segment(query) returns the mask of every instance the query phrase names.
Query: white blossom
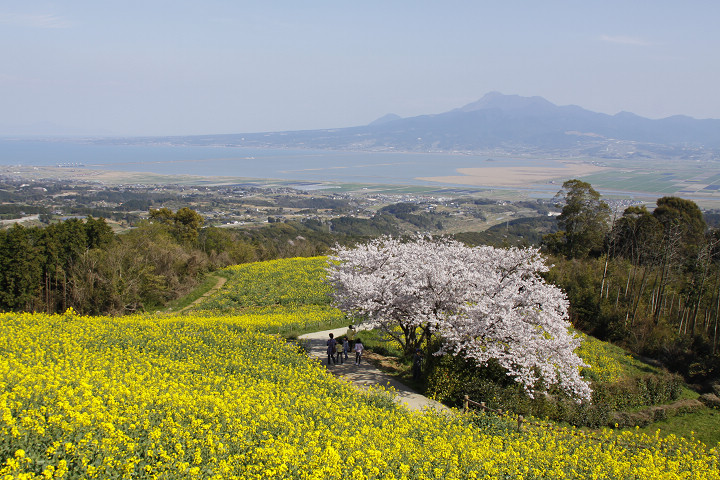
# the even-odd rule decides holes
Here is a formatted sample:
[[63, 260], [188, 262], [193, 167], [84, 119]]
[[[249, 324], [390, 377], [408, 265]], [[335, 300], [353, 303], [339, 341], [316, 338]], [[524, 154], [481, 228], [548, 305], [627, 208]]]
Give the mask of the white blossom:
[[361, 317], [366, 322], [389, 333], [410, 353], [433, 335], [438, 335], [442, 343], [441, 353], [460, 355], [482, 365], [494, 358], [531, 396], [537, 390], [545, 391], [555, 385], [579, 400], [590, 400], [590, 386], [580, 377], [580, 368], [586, 366], [574, 352], [580, 340], [572, 334], [567, 316], [568, 301], [560, 289], [545, 282], [538, 274], [549, 269], [537, 249], [478, 247], [471, 248], [452, 240], [435, 241], [422, 237], [409, 241], [383, 237], [353, 248], [338, 247], [329, 259], [328, 280], [334, 287], [335, 304], [343, 311]]

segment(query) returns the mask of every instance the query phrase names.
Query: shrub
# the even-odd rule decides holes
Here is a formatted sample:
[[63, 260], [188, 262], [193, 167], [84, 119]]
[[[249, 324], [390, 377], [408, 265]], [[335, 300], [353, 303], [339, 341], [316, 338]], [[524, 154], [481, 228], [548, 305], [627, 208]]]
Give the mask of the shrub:
[[[621, 377], [613, 381], [594, 381], [592, 387], [593, 391], [592, 402], [579, 404], [559, 391], [555, 390], [546, 395], [541, 395], [531, 398], [516, 385], [509, 381], [500, 366], [491, 362], [487, 366], [479, 367], [469, 362], [446, 354], [432, 364], [428, 377], [426, 395], [456, 407], [462, 406], [465, 395], [478, 402], [485, 402], [488, 408], [505, 410], [524, 415], [567, 422], [573, 425], [596, 428], [616, 423], [627, 425], [636, 420], [641, 425], [647, 424], [645, 418], [635, 419], [629, 413], [628, 420], [620, 414], [611, 416], [611, 412], [674, 402], [680, 395], [682, 382], [680, 376], [666, 372]], [[655, 421], [669, 416], [665, 410], [658, 409], [650, 417], [650, 421]]]
[[700, 396], [699, 399], [702, 403], [712, 408], [720, 408], [720, 397], [714, 394], [707, 393]]

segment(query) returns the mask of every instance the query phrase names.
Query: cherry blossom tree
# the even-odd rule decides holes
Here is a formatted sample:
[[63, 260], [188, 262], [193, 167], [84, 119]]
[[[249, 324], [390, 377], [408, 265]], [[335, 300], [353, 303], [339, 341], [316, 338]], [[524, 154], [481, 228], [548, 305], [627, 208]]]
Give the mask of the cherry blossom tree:
[[383, 237], [353, 248], [339, 246], [329, 258], [328, 281], [334, 286], [334, 302], [343, 311], [359, 317], [372, 328], [379, 328], [395, 339], [409, 355], [435, 335], [440, 339], [442, 347], [438, 354], [447, 353], [459, 355], [483, 365], [493, 359], [530, 394], [557, 386], [579, 400], [589, 400], [591, 391], [579, 372], [584, 363], [574, 352], [581, 341], [571, 333], [567, 315], [568, 301], [560, 289], [545, 282], [539, 274], [549, 269], [537, 249], [470, 247], [448, 239], [436, 240], [420, 237], [410, 241]]

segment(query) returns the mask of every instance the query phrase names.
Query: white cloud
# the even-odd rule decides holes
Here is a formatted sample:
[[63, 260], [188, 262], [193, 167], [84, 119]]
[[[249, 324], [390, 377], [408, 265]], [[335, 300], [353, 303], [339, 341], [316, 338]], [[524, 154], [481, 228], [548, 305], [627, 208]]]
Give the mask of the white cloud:
[[640, 46], [651, 46], [652, 43], [637, 37], [618, 35], [613, 36], [609, 35], [602, 35], [599, 39], [605, 42], [627, 45]]
[[70, 28], [72, 25], [70, 21], [64, 17], [52, 14], [35, 14], [13, 13], [0, 13], [0, 24], [7, 24], [21, 27], [40, 28], [48, 29], [57, 28]]

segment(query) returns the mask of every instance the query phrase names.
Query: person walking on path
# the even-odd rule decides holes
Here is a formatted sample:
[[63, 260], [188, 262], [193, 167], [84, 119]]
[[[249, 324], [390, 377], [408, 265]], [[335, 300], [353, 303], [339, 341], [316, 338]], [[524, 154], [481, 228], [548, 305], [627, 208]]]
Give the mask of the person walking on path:
[[[377, 369], [366, 363], [363, 368], [335, 369], [328, 368], [332, 374], [341, 375], [361, 390], [374, 385], [391, 386], [396, 392], [395, 400], [399, 403], [407, 405], [412, 410], [420, 410], [429, 407], [445, 412], [450, 412], [448, 408], [436, 401], [420, 395], [411, 388], [389, 375], [383, 373]], [[327, 344], [329, 333], [333, 333], [336, 340], [346, 334], [346, 327], [305, 334], [298, 337], [308, 348], [308, 354], [313, 360], [324, 363], [323, 357], [327, 355]], [[356, 351], [350, 348], [348, 353]], [[352, 348], [353, 343], [349, 342]]]
[[361, 340], [359, 339], [358, 339], [355, 344], [355, 350], [356, 358], [355, 363], [356, 365], [360, 365], [362, 354], [364, 347]]
[[412, 372], [413, 380], [417, 381], [421, 378], [422, 364], [423, 358], [421, 349], [419, 347], [414, 355], [412, 367]]
[[342, 364], [344, 363], [343, 354], [343, 344], [342, 342], [338, 340], [335, 347], [335, 362], [338, 363]]
[[343, 339], [342, 346], [343, 351], [344, 359], [348, 359], [349, 346], [349, 342], [347, 337], [346, 337], [344, 338]]
[[329, 333], [329, 340], [327, 340], [327, 365], [329, 366], [332, 360], [334, 365], [336, 363], [335, 358], [335, 353], [336, 341], [333, 333]]

